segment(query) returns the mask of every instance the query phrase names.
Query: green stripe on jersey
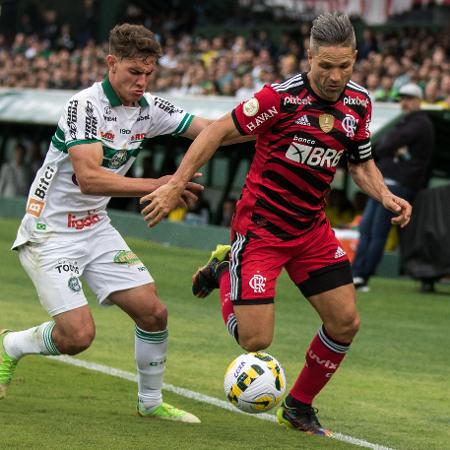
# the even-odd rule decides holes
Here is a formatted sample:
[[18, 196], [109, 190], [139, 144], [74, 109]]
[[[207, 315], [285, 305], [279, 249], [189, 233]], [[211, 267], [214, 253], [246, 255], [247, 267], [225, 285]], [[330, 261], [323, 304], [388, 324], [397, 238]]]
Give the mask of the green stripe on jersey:
[[78, 145], [89, 144], [99, 142], [101, 142], [101, 140], [97, 139], [83, 139], [79, 140], [73, 140], [66, 144], [66, 148], [68, 149], [74, 146]]
[[171, 134], [174, 135], [179, 135], [184, 133], [188, 128], [192, 121], [194, 117], [194, 116], [188, 113], [186, 113], [176, 130]]

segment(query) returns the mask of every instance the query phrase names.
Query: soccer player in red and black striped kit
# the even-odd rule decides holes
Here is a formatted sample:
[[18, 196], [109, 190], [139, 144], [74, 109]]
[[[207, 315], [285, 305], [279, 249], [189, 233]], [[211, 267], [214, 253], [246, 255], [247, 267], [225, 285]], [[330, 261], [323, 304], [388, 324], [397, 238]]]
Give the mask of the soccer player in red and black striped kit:
[[275, 282], [283, 268], [318, 313], [323, 323], [306, 352], [306, 363], [277, 414], [279, 422], [311, 434], [330, 435], [329, 431], [320, 425], [312, 405], [313, 400], [338, 368], [359, 328], [359, 317], [355, 303], [355, 291], [348, 257], [336, 238], [324, 211], [325, 199], [341, 156], [346, 156], [350, 174], [361, 189], [396, 214], [392, 222], [404, 227], [410, 219], [412, 209], [408, 202], [392, 194], [386, 186], [372, 159], [369, 126], [372, 105], [366, 90], [350, 80], [357, 53], [354, 30], [348, 17], [338, 13], [328, 13], [315, 18], [311, 32], [308, 56], [310, 71], [293, 77], [283, 82], [265, 86], [250, 99], [237, 106], [234, 110], [205, 129], [192, 144], [171, 181], [141, 200], [152, 202], [142, 210], [149, 225], [154, 226], [175, 206], [186, 184], [198, 169], [210, 159], [222, 142], [244, 135], [256, 135], [256, 152], [233, 219], [231, 251], [220, 245], [207, 264], [195, 274], [193, 289], [197, 296], [206, 296], [215, 287], [220, 287], [223, 318], [230, 332], [246, 351], [258, 351], [269, 347], [273, 338]]

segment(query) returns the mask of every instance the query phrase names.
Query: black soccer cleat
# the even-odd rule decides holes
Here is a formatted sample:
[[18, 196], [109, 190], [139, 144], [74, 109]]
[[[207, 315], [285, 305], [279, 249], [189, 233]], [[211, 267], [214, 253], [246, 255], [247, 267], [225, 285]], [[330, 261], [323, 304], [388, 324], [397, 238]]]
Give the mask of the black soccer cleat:
[[316, 415], [318, 410], [310, 405], [305, 405], [301, 407], [287, 407], [285, 400], [277, 411], [277, 419], [279, 424], [291, 428], [297, 429], [308, 434], [328, 437], [332, 436], [332, 432], [322, 427]]
[[219, 287], [219, 276], [222, 271], [228, 267], [229, 263], [229, 255], [231, 247], [228, 245], [221, 245], [219, 244], [211, 254], [210, 258], [205, 266], [199, 268], [192, 278], [193, 283], [192, 288], [193, 295], [200, 298], [203, 298], [207, 296], [215, 289]]

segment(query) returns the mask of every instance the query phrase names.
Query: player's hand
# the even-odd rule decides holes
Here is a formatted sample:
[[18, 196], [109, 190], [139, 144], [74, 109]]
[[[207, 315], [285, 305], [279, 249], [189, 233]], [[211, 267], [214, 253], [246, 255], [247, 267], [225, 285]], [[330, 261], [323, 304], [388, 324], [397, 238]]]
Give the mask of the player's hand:
[[409, 202], [403, 199], [392, 194], [388, 194], [383, 197], [382, 202], [383, 206], [395, 214], [395, 218], [394, 216], [391, 220], [391, 224], [398, 225], [402, 228], [405, 227], [409, 222], [411, 217], [412, 211], [412, 207]]
[[[172, 178], [170, 175], [168, 182], [162, 185], [154, 191], [140, 199], [140, 205], [149, 202], [143, 209], [141, 213], [150, 227], [157, 225], [162, 219], [168, 215], [170, 211], [178, 205], [184, 207], [188, 207], [197, 201], [199, 193], [204, 189], [202, 185], [191, 181], [185, 186], [171, 182]], [[194, 178], [201, 176], [201, 173], [195, 173]]]

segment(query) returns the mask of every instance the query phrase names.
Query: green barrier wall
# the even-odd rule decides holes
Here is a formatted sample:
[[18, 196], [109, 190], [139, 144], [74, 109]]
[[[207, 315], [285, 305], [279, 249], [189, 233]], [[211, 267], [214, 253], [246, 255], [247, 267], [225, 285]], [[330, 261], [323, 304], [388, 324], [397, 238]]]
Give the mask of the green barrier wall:
[[[229, 229], [216, 226], [198, 226], [164, 221], [154, 228], [148, 228], [143, 219], [140, 215], [132, 213], [123, 212], [115, 210], [109, 210], [109, 215], [114, 225], [123, 235], [143, 239], [147, 239], [168, 246], [175, 246], [185, 248], [193, 248], [203, 250], [211, 250], [219, 243], [227, 243], [230, 239], [230, 234]], [[25, 207], [25, 200], [22, 198], [10, 199], [0, 198], [0, 217], [19, 218], [23, 215]], [[378, 270], [378, 275], [386, 277], [394, 277], [398, 276], [398, 254], [394, 252], [385, 254]]]

